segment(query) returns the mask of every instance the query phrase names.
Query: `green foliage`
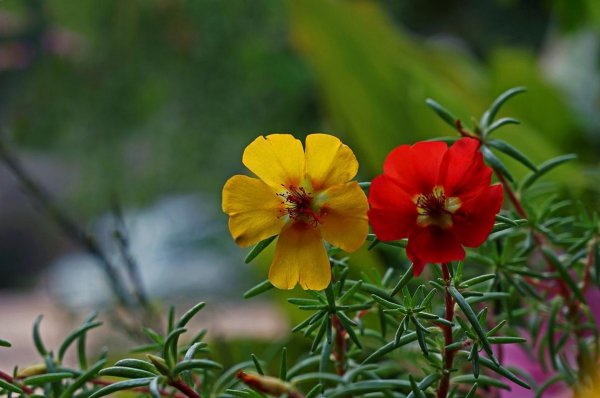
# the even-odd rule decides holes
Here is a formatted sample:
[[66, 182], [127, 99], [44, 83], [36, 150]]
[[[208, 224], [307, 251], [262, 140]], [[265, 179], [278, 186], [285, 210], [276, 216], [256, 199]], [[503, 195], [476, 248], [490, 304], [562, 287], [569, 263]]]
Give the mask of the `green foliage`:
[[[523, 389], [533, 389], [538, 396], [558, 381], [571, 387], [588, 384], [595, 376], [594, 365], [600, 356], [599, 331], [585, 297], [586, 290], [593, 284], [600, 286], [599, 244], [600, 230], [599, 216], [570, 199], [560, 198], [554, 186], [543, 179], [547, 173], [574, 159], [573, 155], [558, 156], [539, 165], [508, 142], [489, 137], [491, 132], [515, 123], [495, 118], [509, 99], [525, 90], [518, 87], [500, 95], [472, 130], [466, 129], [460, 119], [438, 102], [428, 100], [428, 105], [460, 135], [479, 140], [484, 157], [502, 186], [511, 209], [499, 213], [487, 241], [477, 249], [469, 249], [465, 261], [429, 266], [425, 278], [414, 276], [413, 265], [389, 266], [383, 274], [375, 270], [355, 272], [339, 248], [327, 246], [332, 272], [332, 283], [322, 292], [311, 291], [286, 300], [305, 316], [291, 331], [310, 341], [310, 348], [296, 358], [284, 346], [278, 359], [263, 360], [252, 352], [247, 360], [225, 369], [219, 362], [202, 356], [210, 353], [203, 329], [183, 344], [191, 319], [206, 306], [202, 301], [177, 318], [173, 306], [168, 312], [164, 333], [159, 326], [141, 328], [147, 343], [131, 351], [146, 354], [146, 358], [123, 358], [108, 367], [104, 352], [91, 365], [85, 342], [86, 334], [102, 325], [93, 313], [61, 342], [56, 356], [43, 342], [40, 315], [33, 324], [33, 342], [44, 363], [9, 374], [0, 373], [0, 396], [15, 393], [29, 396], [41, 392], [46, 398], [97, 398], [128, 389], [157, 398], [169, 394], [191, 398], [285, 396], [289, 398], [318, 397], [428, 397], [433, 395], [459, 397], [484, 396], [494, 390], [511, 390], [508, 380]], [[549, 363], [556, 375], [538, 386], [523, 372], [503, 365], [503, 347], [517, 344], [537, 357], [539, 364]], [[369, 234], [369, 249], [400, 255], [406, 250], [407, 240], [384, 242]], [[532, 171], [522, 180], [513, 177], [509, 165], [497, 153], [507, 154]], [[267, 280], [246, 291], [244, 298], [256, 297], [274, 288]], [[63, 362], [67, 352], [76, 345], [79, 368], [67, 368]], [[251, 250], [246, 262], [251, 261], [275, 239], [269, 237]], [[0, 346], [11, 346], [0, 339]]]

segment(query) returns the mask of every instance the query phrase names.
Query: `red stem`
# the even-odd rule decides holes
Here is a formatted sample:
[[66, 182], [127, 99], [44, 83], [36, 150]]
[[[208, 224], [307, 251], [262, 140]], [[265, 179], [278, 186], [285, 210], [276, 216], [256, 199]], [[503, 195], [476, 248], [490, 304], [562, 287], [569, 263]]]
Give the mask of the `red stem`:
[[22, 389], [25, 393], [29, 394], [33, 394], [34, 390], [27, 386], [21, 384], [16, 381], [13, 377], [8, 374], [3, 372], [4, 371], [0, 371], [0, 378], [3, 379], [8, 382], [17, 386]]
[[[559, 278], [554, 278], [559, 291], [563, 297], [568, 311], [565, 317], [567, 321], [574, 325], [579, 323], [581, 316], [579, 309], [579, 302], [570, 291], [565, 281]], [[499, 180], [518, 214], [522, 217], [528, 219], [527, 214], [521, 202], [502, 173], [494, 169], [494, 171]], [[589, 253], [584, 273], [583, 292], [587, 287], [590, 276], [589, 274], [594, 255]], [[539, 249], [546, 245], [546, 237], [535, 230], [532, 230], [534, 241]], [[555, 271], [555, 268], [549, 258], [542, 252], [542, 256], [546, 262], [547, 266], [549, 270]], [[581, 370], [583, 363], [583, 359], [582, 354], [579, 350], [576, 355], [576, 360]], [[575, 329], [575, 337], [579, 340], [582, 336], [582, 331]]]
[[520, 216], [525, 219], [528, 219], [528, 215], [521, 202], [505, 177], [502, 173], [494, 169], [495, 174], [502, 185], [505, 193], [508, 195], [509, 199], [515, 208], [515, 209]]
[[[529, 219], [526, 211], [520, 200], [503, 174], [494, 168], [495, 173], [510, 201], [519, 215], [525, 219]], [[562, 279], [556, 278], [555, 280], [561, 295], [568, 301], [570, 301], [572, 297], [566, 284]], [[534, 240], [538, 248], [545, 246], [545, 237], [535, 230], [532, 231]], [[555, 271], [554, 267], [549, 259], [544, 254], [543, 257], [549, 269]]]
[[588, 244], [588, 255], [585, 266], [584, 275], [584, 279], [583, 284], [582, 291], [585, 292], [589, 286], [591, 277], [591, 269], [596, 260], [595, 257], [595, 253], [594, 246], [596, 241], [594, 237]]
[[[437, 398], [446, 398], [449, 390], [450, 382], [450, 377], [455, 351], [444, 348], [443, 352], [444, 364], [444, 368], [442, 378], [439, 385], [437, 393]], [[454, 317], [454, 300], [449, 291], [449, 287], [451, 280], [448, 264], [443, 262], [442, 267], [443, 277], [446, 284], [445, 295], [445, 317], [447, 321], [452, 322]], [[452, 327], [448, 325], [440, 325], [443, 330], [445, 347], [453, 343]]]
[[201, 398], [201, 396], [197, 393], [190, 387], [179, 379], [177, 379], [177, 380], [169, 382], [170, 383], [168, 384], [177, 389], [187, 396], [189, 398]]
[[335, 337], [334, 356], [336, 363], [336, 372], [339, 376], [343, 376], [346, 370], [346, 352], [347, 348], [346, 341], [346, 332], [343, 326], [335, 314], [332, 317], [332, 324], [334, 328], [335, 332]]

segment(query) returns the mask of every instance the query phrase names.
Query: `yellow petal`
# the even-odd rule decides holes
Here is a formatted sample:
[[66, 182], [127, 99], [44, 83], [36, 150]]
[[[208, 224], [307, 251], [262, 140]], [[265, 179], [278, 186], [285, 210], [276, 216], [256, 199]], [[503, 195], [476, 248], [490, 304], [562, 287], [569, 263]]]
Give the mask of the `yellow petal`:
[[276, 194], [273, 189], [258, 179], [241, 175], [237, 175], [230, 178], [224, 186], [222, 196], [222, 210], [229, 215], [229, 228], [232, 236], [238, 245], [245, 247], [258, 243], [262, 240], [279, 233], [285, 222], [280, 212], [282, 208], [281, 200]]
[[368, 208], [368, 201], [365, 194], [356, 181], [332, 187], [321, 194], [326, 198], [321, 208], [319, 228], [324, 239], [333, 245], [342, 249], [348, 252], [352, 252], [360, 248], [366, 239], [369, 230], [367, 214]]
[[265, 137], [259, 136], [250, 144], [245, 149], [242, 160], [245, 166], [257, 176], [270, 186], [276, 189], [280, 189], [282, 184], [289, 185], [299, 185], [304, 175], [304, 153], [301, 142], [289, 134], [273, 134]]
[[355, 156], [350, 148], [344, 144], [336, 137], [325, 134], [312, 134], [307, 136], [306, 141], [306, 173], [311, 179], [313, 189], [317, 191], [338, 184], [342, 184], [351, 180], [356, 174], [358, 170], [358, 163]]
[[322, 290], [327, 287], [331, 279], [331, 271], [327, 254], [320, 234], [317, 228], [302, 223], [290, 223], [284, 227], [277, 242], [275, 256], [269, 272], [269, 280], [276, 287], [282, 289], [292, 289], [299, 282], [303, 289]]

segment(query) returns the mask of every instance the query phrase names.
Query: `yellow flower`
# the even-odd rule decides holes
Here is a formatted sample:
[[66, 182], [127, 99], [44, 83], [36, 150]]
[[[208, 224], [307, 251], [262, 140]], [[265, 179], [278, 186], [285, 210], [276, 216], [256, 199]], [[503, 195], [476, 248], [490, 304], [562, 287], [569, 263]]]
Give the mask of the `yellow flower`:
[[282, 289], [293, 289], [298, 282], [304, 289], [321, 290], [327, 287], [331, 279], [331, 271], [323, 240], [348, 252], [356, 251], [364, 242], [368, 233], [368, 222], [367, 218], [368, 200], [356, 181], [350, 181], [357, 173], [358, 163], [351, 149], [334, 136], [323, 134], [312, 134], [306, 137], [306, 150], [303, 150], [302, 143], [289, 134], [274, 134], [258, 137], [245, 149], [242, 160], [245, 166], [256, 175], [259, 179], [241, 175], [232, 176], [223, 187], [222, 209], [229, 217], [229, 230], [238, 245], [245, 247], [253, 245], [269, 237], [279, 234], [274, 257], [269, 273], [269, 280], [276, 287]]

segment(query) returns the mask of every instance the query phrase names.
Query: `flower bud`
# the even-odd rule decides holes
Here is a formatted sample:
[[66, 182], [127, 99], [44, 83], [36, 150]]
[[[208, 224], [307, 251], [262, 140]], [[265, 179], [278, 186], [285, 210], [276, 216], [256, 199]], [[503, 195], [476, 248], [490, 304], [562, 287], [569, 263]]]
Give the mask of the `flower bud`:
[[284, 394], [288, 394], [288, 397], [298, 397], [298, 394], [289, 383], [285, 382], [278, 378], [255, 374], [250, 374], [240, 370], [237, 374], [237, 378], [256, 391], [274, 396], [280, 396]]
[[168, 376], [170, 375], [170, 371], [165, 362], [164, 359], [157, 356], [151, 354], [147, 354], [147, 357], [157, 369], [161, 374]]
[[43, 374], [47, 372], [47, 368], [46, 364], [42, 363], [37, 364], [31, 365], [23, 369], [19, 370], [16, 376], [18, 378], [24, 378], [37, 375]]

